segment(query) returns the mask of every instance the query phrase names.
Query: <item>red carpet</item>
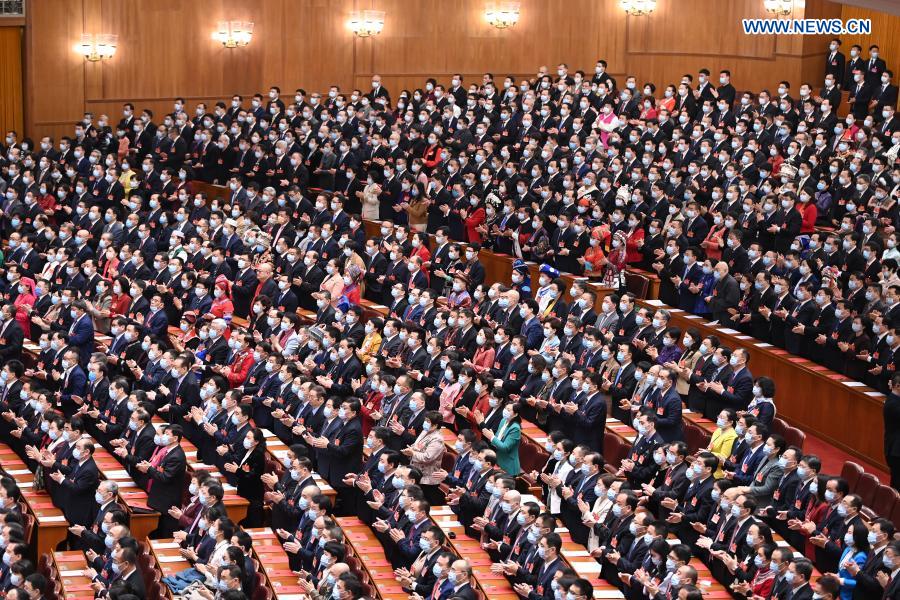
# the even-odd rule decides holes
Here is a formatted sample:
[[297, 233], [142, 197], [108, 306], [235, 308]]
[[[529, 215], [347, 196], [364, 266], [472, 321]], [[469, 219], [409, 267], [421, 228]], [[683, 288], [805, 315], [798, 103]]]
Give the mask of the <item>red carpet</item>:
[[861, 465], [865, 471], [878, 477], [881, 483], [887, 486], [890, 482], [890, 478], [887, 472], [860, 459], [855, 457], [807, 432], [803, 451], [808, 454], [815, 454], [821, 459], [824, 473], [839, 475], [845, 461], [850, 460]]

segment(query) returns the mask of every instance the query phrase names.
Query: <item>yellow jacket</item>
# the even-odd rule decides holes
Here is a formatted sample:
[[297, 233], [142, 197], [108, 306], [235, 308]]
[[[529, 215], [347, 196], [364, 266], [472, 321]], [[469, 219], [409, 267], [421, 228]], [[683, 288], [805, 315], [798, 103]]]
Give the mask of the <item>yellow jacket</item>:
[[719, 466], [713, 476], [718, 479], [724, 476], [721, 464], [730, 457], [737, 435], [733, 427], [724, 432], [720, 427], [713, 432], [708, 448], [708, 451], [717, 456], [719, 460]]
[[373, 333], [366, 335], [360, 347], [357, 351], [358, 356], [365, 366], [365, 364], [369, 359], [378, 349], [382, 340], [381, 334], [374, 330]]

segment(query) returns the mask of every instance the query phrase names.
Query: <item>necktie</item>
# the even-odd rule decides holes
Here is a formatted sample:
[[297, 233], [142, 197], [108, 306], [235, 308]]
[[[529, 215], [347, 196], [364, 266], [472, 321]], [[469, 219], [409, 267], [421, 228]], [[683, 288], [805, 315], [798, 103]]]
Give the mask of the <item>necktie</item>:
[[[159, 466], [166, 455], [168, 450], [158, 445], [154, 450], [153, 454], [150, 461], [151, 465], [155, 468]], [[147, 493], [149, 494], [153, 483], [153, 479], [149, 479], [147, 486]]]

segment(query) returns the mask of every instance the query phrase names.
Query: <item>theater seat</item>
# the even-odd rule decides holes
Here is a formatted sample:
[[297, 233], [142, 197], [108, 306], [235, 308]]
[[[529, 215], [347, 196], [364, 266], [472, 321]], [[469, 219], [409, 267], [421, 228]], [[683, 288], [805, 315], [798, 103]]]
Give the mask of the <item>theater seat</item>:
[[806, 434], [798, 428], [788, 427], [783, 435], [788, 446], [796, 446], [802, 450], [805, 442]]
[[49, 568], [51, 563], [51, 556], [45, 553], [40, 556], [38, 562], [38, 571], [45, 575], [49, 572]]
[[449, 452], [445, 452], [442, 457], [441, 466], [443, 469], [452, 474], [456, 459], [455, 455]]
[[891, 514], [888, 518], [894, 523], [895, 529], [899, 523], [900, 525], [900, 499], [895, 503], [895, 504]]
[[775, 417], [772, 423], [771, 432], [786, 437], [786, 432], [789, 426], [782, 418]]
[[639, 274], [627, 271], [625, 273], [625, 286], [627, 291], [633, 294], [640, 299], [646, 299], [649, 290], [650, 282], [649, 278]]
[[692, 423], [685, 423], [684, 429], [685, 435], [685, 441], [687, 444], [689, 453], [693, 453], [699, 450], [707, 448], [709, 444], [711, 436], [704, 430]]
[[859, 464], [852, 461], [845, 461], [840, 476], [847, 481], [851, 493], [855, 493], [860, 478], [864, 472], [864, 470]]
[[521, 467], [524, 472], [530, 472], [534, 470], [540, 471], [546, 462], [547, 456], [543, 449], [527, 440], [523, 440], [520, 444], [520, 452], [519, 452]]
[[627, 454], [628, 450], [618, 436], [606, 431], [604, 439], [604, 453], [606, 462], [605, 469], [609, 472], [614, 473], [618, 470], [612, 465], [618, 465]]
[[24, 540], [28, 541], [32, 541], [32, 535], [35, 529], [36, 522], [36, 518], [32, 515], [26, 510], [21, 513], [23, 518], [23, 524]]
[[254, 589], [251, 600], [272, 600], [273, 595], [271, 591], [266, 586], [262, 585], [263, 586], [258, 586]]
[[877, 478], [873, 475], [869, 473], [863, 473], [859, 480], [856, 491], [855, 493], [860, 496], [864, 505], [871, 507], [873, 506], [876, 492], [880, 484]]
[[282, 463], [269, 457], [267, 453], [265, 461], [265, 472], [270, 473], [275, 472], [280, 478], [284, 471], [284, 467]]
[[879, 485], [876, 491], [871, 507], [875, 514], [880, 517], [891, 518], [892, 513], [900, 495], [897, 491], [889, 486], [883, 485]]

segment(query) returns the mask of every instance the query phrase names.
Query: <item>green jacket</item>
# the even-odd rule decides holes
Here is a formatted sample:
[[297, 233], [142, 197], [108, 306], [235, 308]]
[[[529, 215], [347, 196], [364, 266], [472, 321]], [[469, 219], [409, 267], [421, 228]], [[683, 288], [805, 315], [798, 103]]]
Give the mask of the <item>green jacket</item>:
[[512, 476], [516, 476], [520, 474], [521, 470], [519, 458], [519, 448], [521, 437], [521, 427], [519, 422], [514, 422], [508, 425], [502, 433], [502, 437], [496, 434], [503, 430], [504, 419], [498, 427], [494, 437], [491, 441], [496, 453], [499, 467]]

